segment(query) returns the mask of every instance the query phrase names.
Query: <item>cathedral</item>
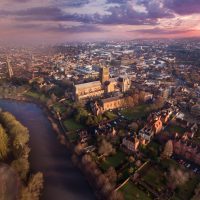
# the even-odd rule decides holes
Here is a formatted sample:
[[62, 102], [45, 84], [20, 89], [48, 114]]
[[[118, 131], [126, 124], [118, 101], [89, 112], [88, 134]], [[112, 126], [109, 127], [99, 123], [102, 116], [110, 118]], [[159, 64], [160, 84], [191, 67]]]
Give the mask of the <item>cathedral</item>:
[[99, 81], [94, 81], [92, 82], [75, 85], [74, 96], [76, 100], [81, 101], [95, 98], [96, 97], [103, 97], [105, 93], [106, 94], [117, 92], [121, 92], [123, 93], [129, 90], [131, 85], [131, 82], [128, 77], [122, 77], [110, 78], [109, 68], [105, 67], [101, 67], [100, 70], [99, 77]]

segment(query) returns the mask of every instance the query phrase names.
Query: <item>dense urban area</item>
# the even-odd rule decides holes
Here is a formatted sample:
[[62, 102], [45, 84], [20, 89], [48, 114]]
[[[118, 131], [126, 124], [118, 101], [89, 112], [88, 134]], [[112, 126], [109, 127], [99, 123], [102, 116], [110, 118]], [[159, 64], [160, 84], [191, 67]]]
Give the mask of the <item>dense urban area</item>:
[[[153, 199], [166, 200], [200, 200], [200, 39], [171, 39], [153, 40], [149, 39], [117, 42], [104, 42], [70, 43], [52, 46], [22, 47], [0, 47], [0, 98], [33, 102], [43, 107], [50, 118], [52, 126], [58, 133], [60, 141], [71, 153], [71, 159], [75, 167], [83, 173], [91, 187], [97, 199], [122, 200], [149, 200]], [[28, 155], [30, 150], [27, 144], [29, 139], [28, 130], [7, 112], [0, 111], [0, 161], [6, 164], [2, 170], [11, 170], [10, 174], [16, 172], [16, 181], [22, 182], [23, 186], [19, 194], [23, 200], [36, 200], [40, 198], [43, 185], [43, 175], [39, 172], [34, 175], [29, 175], [29, 166]]]

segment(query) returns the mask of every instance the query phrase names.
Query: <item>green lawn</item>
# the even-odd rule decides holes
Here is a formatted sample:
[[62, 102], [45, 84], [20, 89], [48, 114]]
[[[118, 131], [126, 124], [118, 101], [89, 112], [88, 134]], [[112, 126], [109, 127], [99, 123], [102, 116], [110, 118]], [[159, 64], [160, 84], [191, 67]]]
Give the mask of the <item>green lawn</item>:
[[[133, 175], [133, 174], [136, 170], [137, 168], [134, 164], [130, 164], [127, 163], [124, 165], [128, 164], [123, 170], [118, 171], [118, 181], [117, 179], [118, 184], [121, 184], [122, 183], [128, 178], [132, 175]], [[131, 168], [131, 172], [130, 170]]]
[[49, 97], [47, 97], [43, 94], [38, 93], [38, 92], [29, 91], [25, 94], [28, 96], [35, 99], [39, 100], [43, 102], [47, 102], [48, 98]]
[[172, 159], [163, 159], [160, 164], [161, 168], [163, 168], [163, 170], [167, 170], [171, 168], [172, 167], [176, 169], [180, 168], [180, 167], [179, 163]]
[[104, 114], [104, 116], [108, 118], [109, 120], [113, 120], [117, 118], [117, 115], [110, 111], [106, 111]]
[[75, 103], [73, 101], [69, 100], [65, 100], [63, 103], [67, 106], [71, 106]]
[[76, 131], [76, 130], [84, 128], [83, 125], [82, 125], [78, 123], [73, 119], [68, 119], [63, 122], [64, 124], [64, 125], [68, 131]]
[[130, 181], [126, 183], [120, 190], [124, 195], [125, 199], [126, 200], [152, 200], [152, 198], [147, 193], [140, 189]]
[[71, 143], [72, 142], [73, 142], [77, 140], [78, 138], [78, 134], [75, 132], [68, 134], [67, 136]]
[[185, 132], [185, 129], [177, 125], [173, 125], [175, 124], [171, 125], [167, 127], [167, 131], [169, 131], [171, 133], [177, 133], [175, 132], [182, 134]]
[[155, 167], [151, 167], [151, 168], [147, 170], [145, 174], [142, 178], [142, 179], [158, 191], [160, 191], [164, 189], [166, 185], [166, 178], [165, 178], [163, 173], [159, 168]]
[[100, 165], [100, 166], [105, 172], [110, 166], [111, 168], [111, 166], [115, 168], [117, 167], [124, 162], [125, 158], [126, 158], [124, 153], [120, 151], [119, 150], [116, 154], [107, 158], [106, 161], [102, 162]]
[[64, 105], [60, 103], [56, 103], [53, 105], [53, 109], [57, 112], [63, 113], [65, 110], [66, 109]]
[[121, 114], [127, 118], [127, 119], [131, 120], [135, 120], [141, 118], [145, 116], [149, 113], [149, 105], [143, 104], [145, 105], [141, 105], [131, 108], [125, 109], [121, 111]]

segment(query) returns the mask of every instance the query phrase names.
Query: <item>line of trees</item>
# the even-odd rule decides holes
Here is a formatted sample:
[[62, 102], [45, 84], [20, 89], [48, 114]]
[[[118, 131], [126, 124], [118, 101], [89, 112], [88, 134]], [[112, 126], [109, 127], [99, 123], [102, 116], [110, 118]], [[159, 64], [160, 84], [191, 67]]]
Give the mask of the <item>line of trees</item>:
[[30, 149], [28, 145], [29, 139], [29, 133], [28, 129], [19, 122], [16, 119], [13, 115], [7, 112], [0, 112], [0, 161], [5, 163], [11, 166], [18, 175], [21, 181], [21, 185], [19, 195], [19, 200], [39, 200], [40, 195], [43, 188], [43, 174], [40, 172], [30, 176], [30, 166], [28, 158], [29, 158]]
[[83, 151], [83, 146], [82, 148], [80, 143], [75, 148], [75, 152], [72, 156], [72, 160], [74, 164], [75, 165], [81, 169], [89, 180], [90, 184], [94, 187], [97, 192], [98, 190], [98, 195], [101, 199], [116, 200], [123, 200], [124, 198], [121, 192], [115, 191], [115, 189], [117, 178], [117, 174], [114, 168], [110, 168], [104, 173], [100, 170], [96, 163], [90, 154], [84, 154]]

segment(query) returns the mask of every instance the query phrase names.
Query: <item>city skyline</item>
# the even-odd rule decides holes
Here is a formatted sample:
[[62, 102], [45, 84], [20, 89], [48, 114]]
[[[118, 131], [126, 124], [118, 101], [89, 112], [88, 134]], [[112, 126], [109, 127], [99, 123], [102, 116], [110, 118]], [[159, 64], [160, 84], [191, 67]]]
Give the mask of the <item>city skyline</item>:
[[198, 37], [200, 34], [200, 3], [196, 0], [146, 0], [72, 0], [47, 0], [43, 1], [35, 0], [2, 0], [0, 3], [0, 14], [1, 18], [0, 23], [1, 28], [0, 35], [0, 42], [18, 44], [28, 44], [33, 43], [37, 44], [44, 43], [51, 43], [75, 41], [87, 41], [110, 40], [124, 40], [154, 38], [169, 38]]

